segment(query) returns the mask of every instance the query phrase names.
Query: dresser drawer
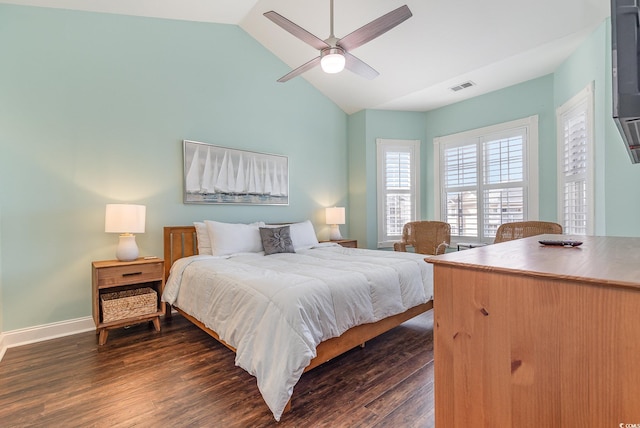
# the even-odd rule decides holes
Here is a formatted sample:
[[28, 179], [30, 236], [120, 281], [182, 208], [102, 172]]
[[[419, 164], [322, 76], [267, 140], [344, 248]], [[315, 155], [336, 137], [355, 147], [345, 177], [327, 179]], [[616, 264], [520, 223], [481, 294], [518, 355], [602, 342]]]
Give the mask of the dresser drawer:
[[161, 280], [163, 276], [163, 263], [148, 263], [144, 264], [137, 264], [117, 266], [103, 267], [96, 270], [98, 288], [109, 287], [123, 285], [135, 284]]

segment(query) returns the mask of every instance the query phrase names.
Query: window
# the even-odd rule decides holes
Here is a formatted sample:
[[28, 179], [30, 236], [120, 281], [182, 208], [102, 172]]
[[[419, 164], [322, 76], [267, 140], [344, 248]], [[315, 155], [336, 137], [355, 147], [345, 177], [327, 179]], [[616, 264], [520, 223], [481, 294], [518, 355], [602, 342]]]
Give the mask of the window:
[[594, 204], [593, 198], [593, 82], [578, 94], [557, 109], [558, 149], [558, 197], [559, 216], [565, 234], [585, 235], [593, 233]]
[[452, 242], [492, 242], [501, 223], [531, 219], [536, 216], [538, 203], [537, 178], [537, 115], [528, 118], [493, 126], [437, 138], [434, 141], [436, 164], [436, 208], [441, 219], [451, 225]]
[[419, 152], [420, 140], [399, 140], [377, 139], [377, 178], [378, 248], [393, 246], [393, 242], [401, 240], [402, 230], [405, 223], [419, 219], [419, 182], [420, 172], [419, 168], [420, 156]]

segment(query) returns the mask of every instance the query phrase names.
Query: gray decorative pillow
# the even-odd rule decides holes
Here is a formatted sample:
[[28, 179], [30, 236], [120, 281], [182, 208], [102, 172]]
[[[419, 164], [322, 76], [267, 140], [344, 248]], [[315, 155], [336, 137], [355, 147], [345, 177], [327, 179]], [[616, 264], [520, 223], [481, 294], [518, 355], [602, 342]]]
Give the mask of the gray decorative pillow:
[[273, 228], [266, 228], [260, 227], [259, 229], [265, 255], [280, 253], [295, 253], [290, 234], [290, 228], [288, 225], [283, 227]]

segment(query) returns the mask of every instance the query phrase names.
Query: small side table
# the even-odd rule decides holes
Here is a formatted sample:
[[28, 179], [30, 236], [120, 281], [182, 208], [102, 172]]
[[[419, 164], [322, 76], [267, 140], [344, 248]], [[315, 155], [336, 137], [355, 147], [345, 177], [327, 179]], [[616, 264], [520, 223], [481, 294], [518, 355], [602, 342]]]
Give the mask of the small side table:
[[344, 247], [351, 248], [357, 248], [357, 240], [353, 239], [342, 239], [340, 240], [333, 240], [319, 241], [322, 242], [333, 242], [338, 244]]
[[[96, 261], [92, 262], [92, 288], [93, 316], [96, 327], [96, 332], [99, 336], [99, 345], [104, 345], [107, 341], [109, 329], [118, 328], [144, 321], [152, 321], [156, 331], [160, 331], [160, 322], [159, 317], [164, 314], [165, 306], [161, 299], [164, 286], [164, 260], [157, 258], [150, 259], [138, 258], [137, 260], [126, 262], [116, 260]], [[141, 315], [134, 315], [120, 319], [104, 322], [101, 296], [105, 294], [139, 289], [147, 287], [153, 289], [156, 294], [155, 310]]]

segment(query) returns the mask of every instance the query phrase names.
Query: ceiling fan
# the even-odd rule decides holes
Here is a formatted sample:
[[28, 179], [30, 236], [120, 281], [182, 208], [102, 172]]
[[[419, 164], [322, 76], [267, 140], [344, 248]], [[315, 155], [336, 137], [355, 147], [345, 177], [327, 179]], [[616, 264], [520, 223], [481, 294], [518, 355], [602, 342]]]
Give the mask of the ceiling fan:
[[345, 68], [367, 79], [372, 79], [380, 75], [377, 71], [367, 64], [348, 52], [383, 34], [413, 16], [407, 5], [402, 6], [374, 20], [340, 39], [336, 38], [334, 34], [334, 25], [333, 0], [330, 0], [330, 34], [327, 39], [322, 40], [286, 18], [274, 11], [263, 13], [266, 17], [282, 28], [301, 40], [320, 51], [320, 55], [278, 79], [278, 82], [285, 82], [311, 69], [319, 64], [326, 73], [338, 73]]

